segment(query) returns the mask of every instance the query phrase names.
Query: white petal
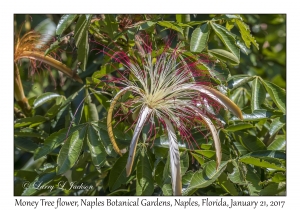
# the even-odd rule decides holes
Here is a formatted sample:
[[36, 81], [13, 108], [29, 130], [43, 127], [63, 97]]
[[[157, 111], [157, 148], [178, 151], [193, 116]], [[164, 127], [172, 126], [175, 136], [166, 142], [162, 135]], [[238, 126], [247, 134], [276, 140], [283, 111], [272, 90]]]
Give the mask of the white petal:
[[126, 172], [127, 176], [129, 176], [131, 172], [134, 158], [135, 156], [136, 148], [139, 136], [144, 125], [152, 111], [152, 109], [147, 106], [144, 106], [141, 110], [136, 127], [135, 128], [132, 140], [131, 139], [129, 154], [127, 161], [126, 168]]
[[171, 123], [168, 119], [164, 118], [163, 120], [164, 120], [166, 124], [166, 128], [168, 133], [169, 142], [170, 162], [170, 166], [172, 183], [173, 195], [178, 196], [178, 195], [182, 195], [182, 188], [181, 175], [180, 160], [180, 156], [177, 139], [176, 136], [174, 129]]
[[218, 133], [215, 127], [212, 122], [208, 117], [203, 114], [198, 112], [197, 114], [204, 120], [205, 124], [209, 127], [210, 131], [211, 131], [215, 146], [216, 153], [217, 165], [216, 167], [218, 168], [219, 164], [220, 165], [222, 157], [221, 145], [220, 140], [218, 136]]

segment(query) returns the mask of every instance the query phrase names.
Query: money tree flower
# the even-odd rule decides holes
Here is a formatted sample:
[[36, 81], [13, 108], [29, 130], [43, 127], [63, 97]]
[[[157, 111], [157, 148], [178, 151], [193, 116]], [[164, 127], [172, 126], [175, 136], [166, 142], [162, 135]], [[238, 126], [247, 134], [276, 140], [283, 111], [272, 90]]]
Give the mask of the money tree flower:
[[173, 195], [182, 195], [182, 188], [180, 166], [180, 155], [177, 140], [177, 135], [180, 135], [183, 139], [192, 138], [190, 130], [196, 123], [203, 122], [209, 129], [211, 133], [216, 151], [216, 158], [217, 168], [220, 164], [222, 155], [220, 141], [216, 128], [211, 119], [212, 115], [207, 108], [206, 102], [210, 101], [217, 105], [222, 106], [230, 110], [233, 114], [242, 119], [242, 114], [239, 108], [226, 96], [205, 82], [198, 81], [203, 75], [208, 76], [196, 68], [200, 61], [193, 61], [183, 56], [182, 51], [177, 48], [173, 49], [167, 45], [162, 52], [157, 52], [153, 51], [151, 45], [144, 42], [136, 41], [137, 51], [133, 56], [124, 52], [120, 51], [108, 53], [115, 61], [122, 63], [129, 74], [121, 73], [121, 77], [114, 80], [121, 88], [111, 101], [110, 107], [108, 111], [107, 124], [109, 136], [115, 150], [118, 154], [123, 155], [115, 141], [112, 124], [113, 110], [122, 95], [130, 91], [134, 97], [129, 98], [124, 103], [131, 107], [132, 112], [139, 111], [130, 145], [126, 169], [127, 177], [131, 172], [138, 140], [143, 127], [148, 121], [154, 127], [155, 122], [161, 125], [167, 134], [169, 142], [170, 165]]
[[23, 110], [27, 113], [29, 113], [31, 108], [24, 94], [23, 86], [22, 85], [18, 67], [17, 63], [24, 59], [29, 59], [31, 65], [34, 69], [38, 67], [37, 63], [40, 64], [46, 65], [47, 68], [52, 67], [56, 69], [75, 80], [82, 83], [81, 79], [77, 74], [64, 64], [55, 58], [54, 53], [50, 53], [49, 55], [45, 55], [45, 51], [49, 48], [49, 44], [45, 43], [43, 38], [47, 35], [43, 35], [35, 31], [29, 31], [20, 38], [17, 38], [15, 42], [14, 53], [14, 95], [16, 100]]

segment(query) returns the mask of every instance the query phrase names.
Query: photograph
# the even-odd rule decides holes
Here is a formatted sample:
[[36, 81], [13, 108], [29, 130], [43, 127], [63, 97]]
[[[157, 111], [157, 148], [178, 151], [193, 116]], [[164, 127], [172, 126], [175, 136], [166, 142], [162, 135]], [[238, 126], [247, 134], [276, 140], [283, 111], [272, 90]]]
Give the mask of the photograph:
[[[13, 13], [13, 81], [14, 105], [13, 124], [13, 193], [15, 206], [22, 206], [24, 202], [30, 202], [30, 196], [56, 196], [55, 206], [64, 206], [64, 196], [111, 196], [112, 199], [101, 200], [102, 197], [93, 197], [96, 206], [223, 206], [230, 207], [259, 206], [284, 208], [284, 201], [238, 200], [241, 196], [287, 196], [286, 105], [286, 38], [286, 13], [196, 14], [175, 13], [129, 14], [99, 14]], [[199, 200], [162, 200], [163, 196], [204, 196]], [[81, 199], [77, 206], [90, 206], [91, 200]]]

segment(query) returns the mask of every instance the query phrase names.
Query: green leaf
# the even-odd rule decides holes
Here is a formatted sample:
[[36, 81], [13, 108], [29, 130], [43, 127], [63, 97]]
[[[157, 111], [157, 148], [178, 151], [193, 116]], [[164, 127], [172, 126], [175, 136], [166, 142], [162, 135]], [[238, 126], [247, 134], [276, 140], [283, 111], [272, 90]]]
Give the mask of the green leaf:
[[229, 21], [238, 19], [242, 20], [242, 18], [238, 15], [227, 14], [225, 15], [219, 15], [215, 17], [212, 19], [213, 21], [224, 20]]
[[32, 182], [35, 178], [38, 175], [36, 171], [20, 170], [15, 170], [14, 173], [14, 177], [17, 177], [23, 180], [29, 181]]
[[254, 126], [252, 124], [246, 123], [243, 123], [239, 124], [233, 125], [226, 127], [228, 128], [225, 128], [226, 131], [233, 132], [245, 129], [253, 128]]
[[194, 173], [193, 171], [189, 171], [183, 175], [182, 178], [182, 186], [183, 184], [182, 189], [182, 191], [186, 191], [186, 190], [190, 184], [191, 182], [192, 176], [193, 178]]
[[91, 156], [93, 163], [98, 170], [105, 162], [106, 160], [106, 154], [105, 149], [101, 141], [100, 135], [97, 129], [96, 131], [95, 128], [93, 126], [89, 126], [88, 128], [87, 137], [87, 141], [91, 155]]
[[102, 65], [100, 70], [99, 71], [95, 71], [92, 76], [94, 78], [99, 79], [103, 77], [103, 76], [107, 76], [109, 74], [122, 67], [124, 65], [116, 63], [112, 63], [110, 64]]
[[232, 95], [230, 97], [232, 100], [238, 107], [243, 108], [247, 105], [249, 100], [250, 94], [246, 88], [241, 87], [232, 92]]
[[62, 111], [62, 107], [61, 104], [55, 104], [49, 109], [48, 109], [45, 115], [45, 117], [50, 118], [48, 119], [52, 119], [57, 116], [57, 115], [60, 111], [61, 109]]
[[204, 163], [204, 157], [203, 156], [196, 153], [191, 153], [193, 157], [197, 160], [200, 165], [203, 165]]
[[244, 42], [238, 39], [236, 42], [236, 44], [244, 54], [248, 55], [251, 50], [248, 49]]
[[89, 152], [84, 152], [78, 159], [77, 163], [76, 164], [72, 169], [72, 176], [71, 174], [72, 181], [79, 181], [84, 177], [85, 171], [86, 168], [89, 163], [90, 154], [87, 153]]
[[193, 152], [197, 153], [198, 154], [202, 155], [208, 158], [210, 158], [214, 157], [216, 152], [213, 150], [194, 150]]
[[280, 192], [285, 191], [286, 191], [286, 183], [272, 183], [268, 184], [265, 188], [261, 190], [260, 195], [263, 196], [271, 196], [278, 195]]
[[139, 30], [146, 30], [150, 28], [156, 24], [156, 22], [148, 21], [143, 23], [139, 26]]
[[156, 23], [159, 25], [179, 32], [182, 34], [183, 34], [183, 29], [181, 27], [174, 23], [167, 21], [160, 21]]
[[232, 161], [232, 162], [235, 167], [233, 168], [233, 172], [230, 174], [228, 174], [228, 177], [233, 183], [242, 185], [246, 184], [245, 180], [243, 176], [243, 172], [241, 167], [239, 166], [243, 164], [241, 163], [239, 163], [235, 160]]
[[276, 139], [269, 145], [267, 149], [270, 150], [285, 150], [286, 144], [286, 136], [284, 135], [278, 135], [274, 138]]
[[240, 87], [245, 84], [249, 82], [255, 78], [255, 77], [250, 76], [246, 75], [236, 75], [231, 77], [227, 79], [228, 86], [231, 90], [232, 91], [237, 88]]
[[88, 91], [88, 89], [86, 89], [85, 94], [85, 98], [84, 109], [85, 119], [87, 122], [98, 121], [99, 121], [99, 118], [98, 111], [95, 104], [93, 103], [92, 102], [91, 97]]
[[224, 27], [220, 25], [213, 22], [210, 22], [211, 25], [213, 29], [217, 35], [225, 45], [238, 59], [239, 61], [240, 57], [240, 52], [237, 46], [236, 47], [235, 35], [233, 34]]
[[72, 23], [78, 16], [77, 14], [70, 14], [68, 15], [63, 15], [59, 21], [57, 25], [56, 31], [56, 35], [59, 35], [60, 36]]
[[128, 194], [130, 191], [130, 189], [121, 189], [117, 190], [111, 193], [107, 194], [107, 196], [124, 196], [128, 195]]
[[243, 145], [238, 142], [233, 142], [234, 145], [238, 151], [240, 155], [243, 155], [248, 153], [248, 151]]
[[117, 189], [123, 184], [125, 184], [128, 180], [130, 178], [126, 176], [126, 166], [128, 155], [128, 153], [126, 153], [117, 160], [113, 166], [110, 172], [108, 185], [111, 192], [116, 190]]
[[[253, 113], [249, 114], [243, 114], [243, 117], [244, 121], [258, 121], [260, 120], [269, 118], [275, 114], [276, 114], [276, 113], [268, 111], [264, 109], [262, 109], [258, 110], [253, 111]], [[240, 119], [234, 116], [231, 120], [234, 121], [240, 121]]]
[[80, 15], [80, 16], [77, 22], [74, 32], [75, 45], [78, 47], [78, 61], [81, 62], [81, 68], [84, 72], [85, 71], [88, 58], [89, 45], [88, 40], [88, 29], [92, 16], [93, 15]]
[[164, 165], [163, 161], [160, 161], [157, 165], [155, 169], [155, 181], [158, 185], [159, 186], [162, 188], [164, 183], [163, 177], [163, 173], [165, 164]]
[[202, 25], [201, 26], [196, 28], [193, 32], [191, 37], [190, 50], [192, 52], [202, 52], [205, 48], [207, 45], [208, 40], [210, 32], [210, 28], [211, 29], [209, 24], [206, 23]]
[[276, 151], [266, 150], [264, 151], [260, 151], [249, 153], [241, 157], [239, 160], [240, 161], [247, 164], [251, 164], [255, 166], [266, 168], [271, 168], [273, 169], [285, 171], [285, 164], [286, 154], [282, 152]]
[[163, 175], [162, 177], [165, 184], [170, 184], [171, 182], [170, 166], [170, 154], [168, 154], [166, 162], [164, 168], [162, 176]]
[[184, 14], [176, 14], [176, 21], [180, 23], [183, 23], [184, 21]]
[[227, 162], [222, 162], [219, 167], [217, 171], [216, 168], [216, 162], [214, 161], [208, 161], [210, 162], [206, 163], [202, 171], [197, 171], [193, 176], [190, 184], [183, 193], [183, 195], [190, 195], [194, 193], [197, 189], [206, 187], [213, 183], [220, 175], [225, 169], [227, 165]]
[[172, 196], [173, 192], [172, 194], [172, 185], [170, 184], [164, 184], [162, 188], [163, 194], [165, 196]]
[[105, 24], [106, 22], [105, 30], [108, 34], [110, 38], [114, 38], [115, 41], [116, 38], [114, 37], [116, 32], [118, 32], [118, 24], [115, 19], [113, 15], [105, 15]]
[[227, 175], [223, 172], [218, 178], [219, 185], [228, 193], [231, 195], [236, 196], [238, 195], [238, 192], [236, 188], [232, 182], [231, 182], [227, 179]]
[[239, 64], [239, 59], [233, 54], [225, 50], [221, 49], [212, 49], [207, 51], [209, 52], [209, 53], [218, 58], [224, 61], [227, 61], [235, 65]]
[[80, 42], [78, 46], [78, 61], [82, 63], [80, 65], [82, 70], [84, 71], [86, 70], [86, 66], [88, 58], [89, 49], [88, 36], [88, 31], [85, 31], [82, 36], [82, 40]]
[[255, 38], [251, 35], [250, 31], [249, 26], [245, 24], [242, 20], [237, 19], [235, 22], [237, 25], [240, 31], [242, 38], [244, 41], [247, 47], [250, 48], [251, 42], [257, 49], [257, 50], [259, 49], [259, 45], [256, 42]]
[[272, 178], [272, 182], [278, 183], [283, 182], [287, 181], [286, 180], [286, 174], [282, 172], [278, 172], [274, 174]]
[[262, 82], [267, 91], [274, 102], [281, 111], [285, 113], [286, 111], [286, 91], [283, 89], [272, 83], [261, 79]]
[[25, 151], [30, 152], [34, 152], [38, 147], [38, 146], [33, 140], [29, 138], [15, 137], [14, 140], [14, 145], [19, 148]]
[[185, 174], [188, 169], [189, 165], [189, 156], [187, 151], [183, 152], [182, 152], [180, 156], [180, 162], [181, 172], [181, 176]]
[[82, 40], [85, 41], [84, 36], [85, 38], [87, 33], [86, 33], [92, 17], [92, 15], [80, 15], [78, 20], [76, 24], [76, 26], [74, 32], [75, 46], [76, 44], [77, 48]]
[[260, 140], [255, 136], [250, 135], [249, 133], [245, 132], [244, 132], [239, 131], [234, 133], [235, 137], [236, 135], [236, 140], [239, 142], [246, 148], [250, 151], [253, 151], [266, 150], [266, 147], [262, 141]]
[[63, 174], [73, 166], [77, 160], [80, 154], [85, 136], [86, 136], [86, 127], [83, 127], [83, 128], [72, 133], [67, 139], [60, 151], [57, 160], [57, 174]]
[[266, 97], [266, 93], [265, 90], [262, 85], [261, 85], [258, 77], [254, 77], [256, 78], [252, 81], [252, 94], [251, 107], [252, 111], [256, 110], [261, 109], [261, 103], [262, 105]]
[[255, 167], [248, 165], [247, 164], [245, 168], [246, 174], [246, 182], [249, 194], [250, 195], [254, 196], [255, 195], [259, 195], [261, 188], [262, 190], [262, 185], [260, 184], [261, 180], [261, 175], [260, 168]]
[[14, 124], [14, 128], [18, 128], [26, 126], [34, 127], [39, 125], [47, 120], [47, 118], [42, 116], [36, 115], [37, 116], [30, 117], [19, 119], [16, 120]]
[[49, 47], [50, 48], [47, 48], [44, 54], [44, 56], [46, 56], [60, 47], [60, 45], [64, 40], [64, 38], [61, 38], [51, 44]]
[[92, 89], [90, 89], [92, 93], [93, 93], [95, 97], [102, 106], [107, 110], [109, 109], [110, 105], [109, 99], [101, 93]]
[[56, 174], [57, 173], [54, 172], [50, 173], [45, 173], [41, 174], [34, 179], [35, 180], [31, 182], [27, 188], [23, 191], [22, 196], [25, 196], [34, 195], [40, 191], [39, 189], [43, 189], [43, 187], [47, 187], [48, 184], [55, 178]]
[[99, 123], [91, 123], [95, 129], [96, 130], [98, 130], [100, 135], [101, 140], [105, 148], [106, 153], [111, 156], [116, 157], [117, 155], [117, 154], [114, 150], [108, 135], [106, 124], [103, 126], [99, 120]]
[[34, 155], [34, 159], [36, 160], [48, 154], [63, 143], [67, 138], [69, 136], [74, 132], [83, 128], [87, 124], [83, 124], [70, 128], [65, 128], [60, 130], [60, 131], [52, 133], [51, 135], [46, 138], [43, 146], [37, 149]]
[[277, 133], [280, 129], [284, 127], [286, 122], [285, 117], [286, 116], [281, 116], [283, 117], [278, 117], [273, 120], [270, 126], [269, 134], [272, 136]]
[[43, 131], [39, 132], [40, 131], [30, 128], [25, 128], [23, 129], [22, 129], [18, 131], [14, 131], [14, 136], [19, 137], [30, 137], [44, 139], [49, 136], [48, 135], [48, 134]]
[[149, 160], [149, 158], [144, 150], [142, 150], [139, 156], [138, 163], [137, 161], [136, 178], [137, 178], [136, 183], [136, 194], [137, 196], [146, 195], [152, 195], [152, 194], [154, 190], [154, 181], [152, 175], [152, 171], [151, 166]]

